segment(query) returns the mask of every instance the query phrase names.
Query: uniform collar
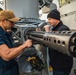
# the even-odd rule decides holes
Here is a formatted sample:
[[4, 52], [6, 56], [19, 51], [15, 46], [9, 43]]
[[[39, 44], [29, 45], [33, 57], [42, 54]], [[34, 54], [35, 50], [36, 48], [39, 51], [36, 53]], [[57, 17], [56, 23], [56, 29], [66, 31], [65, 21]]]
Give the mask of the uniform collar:
[[2, 34], [6, 34], [7, 32], [6, 33], [0, 25], [0, 33]]
[[56, 26], [51, 29], [54, 30], [61, 26], [62, 25], [63, 25], [62, 21], [60, 21]]

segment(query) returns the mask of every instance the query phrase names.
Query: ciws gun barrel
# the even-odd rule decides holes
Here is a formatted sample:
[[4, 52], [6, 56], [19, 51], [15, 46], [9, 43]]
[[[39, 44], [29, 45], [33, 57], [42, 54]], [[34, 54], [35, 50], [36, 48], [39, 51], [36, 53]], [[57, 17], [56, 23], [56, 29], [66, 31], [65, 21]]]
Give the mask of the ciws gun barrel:
[[37, 42], [36, 41], [40, 44], [44, 44], [45, 46], [50, 47], [54, 50], [56, 50], [63, 53], [73, 57], [76, 57], [76, 32], [74, 31], [55, 31], [49, 32], [37, 31], [39, 32], [33, 30], [35, 29], [32, 28], [28, 28], [26, 33], [26, 30], [24, 34], [25, 36], [24, 37], [25, 39], [28, 38], [33, 40], [33, 42]]

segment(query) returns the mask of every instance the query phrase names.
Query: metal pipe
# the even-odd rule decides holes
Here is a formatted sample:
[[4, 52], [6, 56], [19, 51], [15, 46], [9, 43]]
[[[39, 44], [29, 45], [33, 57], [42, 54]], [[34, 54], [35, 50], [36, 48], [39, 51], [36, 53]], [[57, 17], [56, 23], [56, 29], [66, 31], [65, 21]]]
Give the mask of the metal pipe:
[[30, 32], [28, 32], [28, 38], [32, 39], [34, 43], [34, 41], [36, 41], [40, 44], [44, 44], [45, 46], [53, 48], [53, 49], [63, 53], [71, 56], [76, 57], [76, 49], [75, 51], [76, 47], [73, 47], [75, 48], [72, 47], [76, 45], [75, 43], [76, 41], [76, 32], [72, 31], [60, 31], [62, 32], [58, 31], [46, 32], [39, 31], [41, 32], [32, 31]]

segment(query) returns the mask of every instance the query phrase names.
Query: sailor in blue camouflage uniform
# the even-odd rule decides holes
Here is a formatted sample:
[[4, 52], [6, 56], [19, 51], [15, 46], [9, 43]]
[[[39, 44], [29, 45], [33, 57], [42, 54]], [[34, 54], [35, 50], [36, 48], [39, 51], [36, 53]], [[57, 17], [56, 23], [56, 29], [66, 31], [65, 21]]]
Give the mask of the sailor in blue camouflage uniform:
[[21, 45], [19, 47], [13, 48], [13, 40], [10, 34], [11, 33], [6, 32], [9, 30], [11, 30], [11, 29], [14, 25], [14, 23], [18, 21], [20, 18], [16, 18], [13, 12], [9, 10], [4, 10], [0, 12], [0, 75], [19, 75], [19, 70], [17, 62], [15, 60], [16, 57], [26, 48], [30, 47], [32, 45], [32, 41], [29, 39], [26, 41]]

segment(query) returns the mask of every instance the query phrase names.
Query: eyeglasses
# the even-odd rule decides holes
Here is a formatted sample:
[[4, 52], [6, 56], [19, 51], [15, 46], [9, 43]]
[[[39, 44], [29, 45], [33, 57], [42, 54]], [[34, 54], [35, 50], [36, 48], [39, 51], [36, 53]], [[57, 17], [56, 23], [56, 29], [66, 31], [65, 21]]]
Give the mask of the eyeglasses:
[[12, 23], [15, 23], [11, 21], [6, 19], [8, 21]]

